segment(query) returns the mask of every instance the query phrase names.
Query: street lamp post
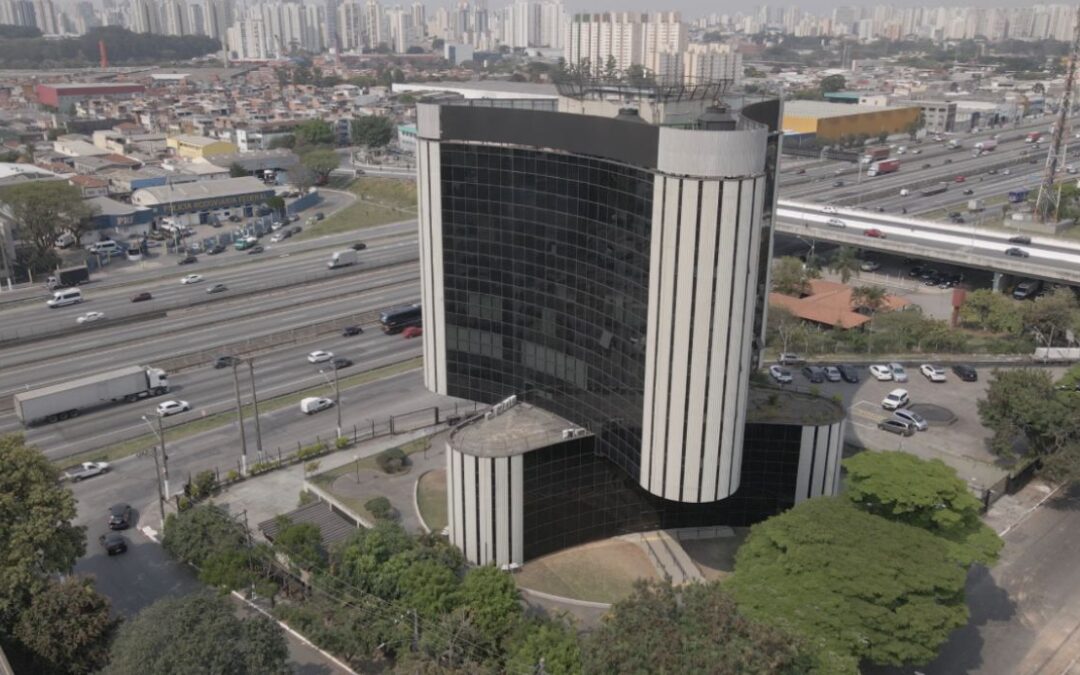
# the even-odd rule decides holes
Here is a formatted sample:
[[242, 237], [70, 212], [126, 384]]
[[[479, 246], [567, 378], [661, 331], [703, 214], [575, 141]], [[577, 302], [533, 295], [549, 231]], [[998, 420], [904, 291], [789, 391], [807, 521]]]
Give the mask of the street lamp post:
[[258, 402], [257, 398], [254, 368], [254, 358], [248, 358], [247, 362], [249, 366], [253, 404], [253, 411], [255, 423], [257, 459], [260, 462], [264, 460], [263, 453], [263, 449], [261, 441], [261, 432], [259, 418]]
[[157, 429], [155, 430], [154, 426], [145, 415], [141, 418], [150, 428], [159, 442], [161, 453], [161, 462], [159, 463], [156, 445], [154, 452], [155, 467], [157, 475], [157, 484], [159, 495], [159, 506], [163, 526], [165, 519], [164, 502], [168, 499], [169, 493], [169, 485], [166, 448], [163, 423], [163, 419], [159, 414]]
[[[334, 402], [336, 410], [337, 424], [336, 432], [338, 438], [342, 437], [342, 417], [340, 401], [340, 394], [338, 373], [338, 369], [334, 366], [333, 371], [334, 376], [333, 381], [335, 397], [334, 398]], [[329, 384], [329, 379], [324, 371], [320, 369], [319, 371], [328, 382]]]
[[241, 476], [247, 475], [246, 438], [243, 419], [243, 413], [241, 401], [238, 375], [237, 370], [238, 360], [234, 360], [232, 364], [236, 402], [236, 406], [241, 446]]

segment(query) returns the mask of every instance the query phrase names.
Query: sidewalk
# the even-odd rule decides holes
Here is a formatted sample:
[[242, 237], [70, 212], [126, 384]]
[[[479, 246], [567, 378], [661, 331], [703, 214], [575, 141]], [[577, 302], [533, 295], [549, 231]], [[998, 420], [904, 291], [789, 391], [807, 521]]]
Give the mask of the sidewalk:
[[1014, 495], [1004, 495], [997, 500], [983, 517], [983, 521], [995, 531], [999, 536], [1003, 536], [1020, 524], [1032, 513], [1050, 499], [1061, 493], [1063, 486], [1055, 486], [1039, 478], [1035, 478]]

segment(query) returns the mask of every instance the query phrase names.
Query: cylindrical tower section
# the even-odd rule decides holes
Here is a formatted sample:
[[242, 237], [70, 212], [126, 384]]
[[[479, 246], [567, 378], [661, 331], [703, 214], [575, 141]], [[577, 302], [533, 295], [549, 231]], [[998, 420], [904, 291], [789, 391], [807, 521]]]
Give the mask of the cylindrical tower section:
[[[443, 232], [440, 156], [440, 143], [420, 137], [417, 142], [418, 193], [418, 227], [421, 279], [421, 294], [423, 299], [424, 329], [422, 335], [424, 356], [423, 365], [424, 384], [429, 390], [444, 395], [448, 394], [446, 376], [446, 359], [443, 280], [444, 273], [442, 236]], [[437, 124], [438, 110], [427, 106], [418, 106], [418, 116], [436, 117], [434, 122], [428, 120], [427, 124]]]

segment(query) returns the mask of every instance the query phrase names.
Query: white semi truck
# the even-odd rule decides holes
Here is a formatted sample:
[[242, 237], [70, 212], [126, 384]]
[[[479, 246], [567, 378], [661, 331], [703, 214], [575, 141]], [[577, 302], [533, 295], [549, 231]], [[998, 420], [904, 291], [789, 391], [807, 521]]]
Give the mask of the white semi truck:
[[166, 394], [169, 390], [167, 375], [164, 370], [145, 366], [131, 366], [85, 377], [68, 382], [17, 393], [13, 397], [15, 413], [24, 426], [33, 426], [75, 417], [85, 410], [117, 402], [132, 402], [139, 399]]

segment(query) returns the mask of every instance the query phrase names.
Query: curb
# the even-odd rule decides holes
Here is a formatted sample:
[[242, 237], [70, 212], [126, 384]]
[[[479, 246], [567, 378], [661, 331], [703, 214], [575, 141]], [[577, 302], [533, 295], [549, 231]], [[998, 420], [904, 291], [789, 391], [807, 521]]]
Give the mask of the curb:
[[610, 609], [612, 605], [610, 603], [606, 603], [569, 598], [534, 590], [519, 585], [518, 588], [524, 593], [541, 599], [558, 602], [583, 607], [599, 609]]
[[432, 530], [427, 524], [420, 511], [418, 500], [418, 495], [420, 482], [424, 476], [433, 471], [433, 469], [429, 469], [418, 476], [414, 482], [413, 491], [413, 501], [414, 511], [422, 528], [426, 534], [431, 534]]

